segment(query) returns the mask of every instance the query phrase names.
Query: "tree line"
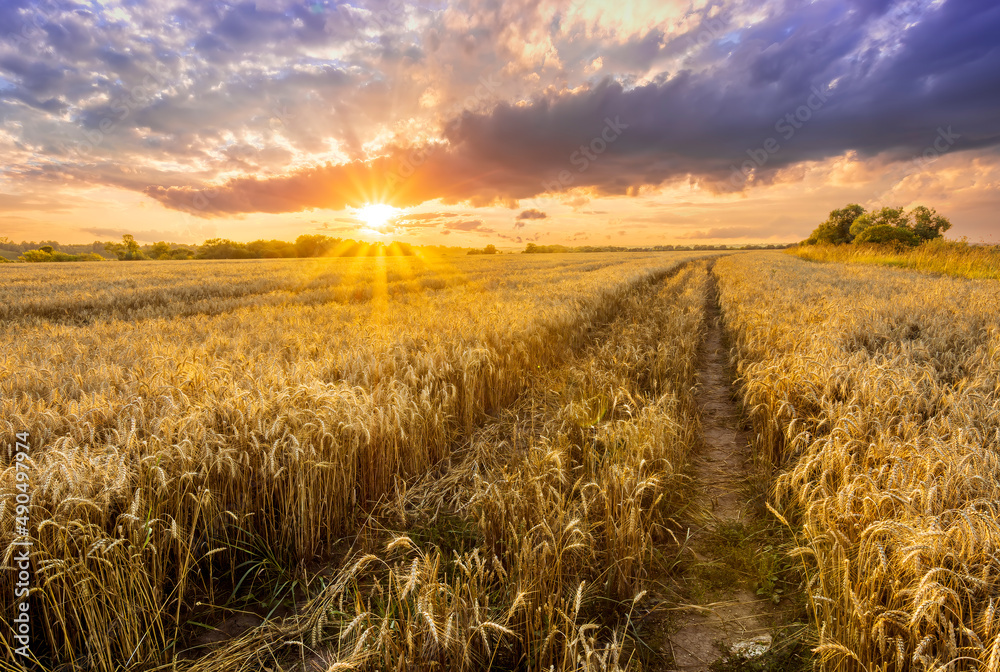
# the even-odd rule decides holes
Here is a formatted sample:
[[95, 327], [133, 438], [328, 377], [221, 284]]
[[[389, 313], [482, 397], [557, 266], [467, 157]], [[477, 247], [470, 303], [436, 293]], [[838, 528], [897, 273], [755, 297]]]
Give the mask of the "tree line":
[[[294, 242], [261, 239], [245, 243], [222, 238], [209, 239], [200, 245], [176, 244], [163, 241], [140, 245], [131, 234], [125, 234], [120, 242], [95, 242], [88, 244], [61, 244], [56, 241], [28, 242], [16, 243], [5, 237], [0, 237], [0, 250], [12, 253], [20, 253], [17, 260], [27, 262], [54, 262], [119, 260], [124, 261], [166, 260], [344, 257], [411, 256], [421, 249], [442, 253], [462, 253], [466, 248], [438, 246], [414, 246], [400, 242], [376, 243], [331, 237], [319, 234], [301, 234]], [[664, 245], [629, 247], [617, 246], [589, 246], [541, 245], [529, 242], [522, 253], [535, 254], [544, 253], [633, 252], [721, 250], [782, 249], [790, 246], [783, 244], [717, 245], [698, 244], [692, 245]], [[493, 244], [481, 248], [467, 250], [466, 255], [493, 255], [501, 253]], [[0, 255], [0, 263], [11, 260]]]
[[667, 251], [695, 251], [773, 249], [784, 249], [792, 245], [782, 244], [755, 244], [733, 245], [722, 244], [714, 245], [706, 244], [684, 245], [661, 245], [632, 247], [614, 246], [568, 246], [556, 244], [548, 245], [538, 245], [534, 243], [528, 243], [523, 253], [529, 254], [550, 253], [581, 253], [604, 252], [644, 252]]
[[162, 241], [147, 245], [140, 245], [131, 234], [125, 234], [120, 242], [96, 242], [84, 245], [61, 245], [55, 241], [44, 241], [40, 244], [23, 242], [18, 244], [6, 238], [0, 239], [0, 251], [21, 252], [18, 260], [29, 262], [100, 261], [113, 258], [122, 261], [207, 259], [245, 259], [278, 258], [406, 256], [413, 256], [417, 250], [405, 242], [371, 243], [316, 234], [299, 236], [294, 242], [262, 239], [246, 243], [220, 238], [209, 239], [200, 245], [173, 244]]

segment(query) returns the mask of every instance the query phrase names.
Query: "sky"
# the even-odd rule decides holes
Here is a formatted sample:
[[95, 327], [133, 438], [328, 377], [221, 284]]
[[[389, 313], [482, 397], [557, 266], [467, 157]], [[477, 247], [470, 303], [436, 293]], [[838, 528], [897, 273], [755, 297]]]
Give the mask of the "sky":
[[303, 234], [424, 244], [521, 248], [525, 243], [595, 245], [786, 243], [801, 240], [833, 209], [855, 201], [870, 207], [928, 205], [952, 219], [950, 236], [1000, 243], [1000, 4], [996, 0], [630, 1], [465, 0], [448, 2], [398, 0], [213, 2], [209, 0], [0, 0], [0, 237], [76, 243], [115, 239], [128, 232], [141, 242], [199, 243], [208, 238], [293, 240]]

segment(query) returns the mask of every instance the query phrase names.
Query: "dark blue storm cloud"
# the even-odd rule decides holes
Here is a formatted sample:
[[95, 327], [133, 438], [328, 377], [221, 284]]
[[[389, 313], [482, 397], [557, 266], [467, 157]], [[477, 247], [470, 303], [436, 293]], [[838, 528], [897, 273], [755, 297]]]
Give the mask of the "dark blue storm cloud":
[[[6, 37], [0, 47], [0, 115], [16, 135], [17, 156], [5, 157], [6, 173], [25, 179], [73, 178], [143, 190], [170, 207], [187, 208], [195, 192], [221, 174], [233, 180], [202, 214], [331, 207], [351, 201], [325, 194], [330, 180], [391, 178], [412, 151], [433, 148], [415, 169], [426, 176], [400, 200], [509, 201], [580, 185], [615, 195], [675, 180], [695, 180], [714, 190], [731, 191], [772, 180], [781, 168], [856, 152], [858, 156], [905, 161], [932, 151], [956, 152], [1000, 145], [1000, 5], [992, 0], [837, 0], [712, 3], [682, 29], [658, 24], [624, 36], [576, 28], [559, 5], [464, 0], [454, 7], [465, 23], [460, 33], [445, 4], [298, 2], [123, 2], [119, 11], [65, 0], [5, 0], [0, 7]], [[548, 34], [561, 66], [534, 73], [507, 74], [517, 56], [501, 37], [513, 21], [520, 35]], [[390, 130], [422, 119], [436, 130], [435, 138]], [[482, 97], [476, 91], [496, 76], [499, 84]], [[330, 160], [329, 147], [336, 147], [340, 160]]]

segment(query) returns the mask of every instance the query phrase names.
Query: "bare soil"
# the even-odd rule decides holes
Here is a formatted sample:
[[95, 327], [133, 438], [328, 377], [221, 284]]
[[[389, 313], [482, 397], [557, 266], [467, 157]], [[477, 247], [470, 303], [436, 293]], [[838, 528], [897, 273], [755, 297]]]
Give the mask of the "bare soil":
[[[696, 397], [700, 410], [704, 442], [694, 453], [689, 468], [695, 495], [692, 519], [688, 530], [690, 542], [688, 550], [696, 564], [718, 562], [712, 551], [712, 535], [719, 525], [741, 521], [746, 514], [743, 485], [753, 465], [749, 439], [742, 429], [738, 409], [734, 401], [718, 306], [713, 290], [707, 313], [707, 332], [701, 347]], [[698, 598], [682, 605], [671, 620], [668, 644], [676, 671], [690, 672], [706, 670], [734, 644], [767, 634], [774, 606], [770, 599], [761, 599], [748, 589], [736, 586], [698, 592]]]

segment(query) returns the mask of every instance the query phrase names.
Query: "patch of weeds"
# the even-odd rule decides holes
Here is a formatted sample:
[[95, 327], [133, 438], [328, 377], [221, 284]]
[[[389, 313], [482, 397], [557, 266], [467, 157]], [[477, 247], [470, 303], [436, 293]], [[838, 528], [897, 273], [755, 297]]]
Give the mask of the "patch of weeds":
[[297, 595], [307, 595], [309, 583], [301, 569], [283, 560], [273, 547], [256, 537], [254, 543], [243, 549], [252, 557], [234, 568], [232, 575], [234, 582], [232, 597], [234, 604], [255, 605], [268, 611], [264, 619], [269, 619], [280, 607], [285, 606], [294, 609]]
[[460, 555], [471, 551], [481, 544], [481, 540], [478, 528], [475, 524], [456, 514], [441, 512], [433, 519], [427, 522], [414, 525], [407, 531], [408, 535], [419, 548], [437, 547], [445, 558], [450, 558], [454, 552]]
[[669, 639], [665, 624], [652, 618], [653, 622], [647, 626], [645, 623], [633, 624], [628, 633], [629, 637], [623, 648], [623, 659], [628, 660], [631, 656], [640, 663], [641, 669], [662, 669], [664, 665], [674, 661], [666, 659], [669, 646]]
[[787, 556], [788, 541], [782, 528], [763, 522], [746, 523], [741, 521], [721, 523], [708, 541], [716, 560], [695, 566], [696, 576], [711, 589], [728, 590], [738, 587], [743, 587], [753, 591], [762, 598], [769, 598], [777, 605], [788, 592], [795, 589], [798, 582], [797, 567]]
[[766, 464], [758, 463], [745, 480], [741, 489], [742, 499], [747, 502], [747, 510], [752, 520], [758, 521], [771, 520], [771, 515], [767, 509], [767, 504], [770, 498], [772, 484], [775, 480], [775, 473]]

